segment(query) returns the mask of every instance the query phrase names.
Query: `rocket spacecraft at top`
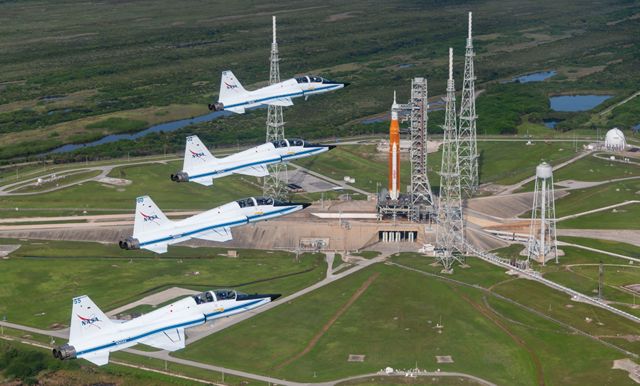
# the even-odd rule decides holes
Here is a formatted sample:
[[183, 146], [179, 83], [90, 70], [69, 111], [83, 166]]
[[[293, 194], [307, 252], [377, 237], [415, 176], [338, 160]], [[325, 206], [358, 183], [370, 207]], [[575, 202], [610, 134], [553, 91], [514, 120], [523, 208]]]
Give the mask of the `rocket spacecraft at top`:
[[389, 142], [389, 195], [392, 200], [396, 200], [399, 198], [400, 188], [400, 131], [398, 117], [398, 111], [400, 106], [396, 101], [396, 94], [394, 90], [394, 100], [391, 109], [391, 120], [389, 134], [390, 135]]

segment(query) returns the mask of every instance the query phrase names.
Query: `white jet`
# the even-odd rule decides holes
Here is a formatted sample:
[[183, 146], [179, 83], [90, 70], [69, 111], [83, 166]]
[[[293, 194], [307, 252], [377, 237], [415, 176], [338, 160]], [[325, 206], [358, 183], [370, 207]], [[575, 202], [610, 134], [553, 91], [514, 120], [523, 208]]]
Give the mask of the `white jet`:
[[223, 158], [215, 158], [197, 136], [189, 136], [186, 140], [186, 145], [183, 166], [183, 170], [171, 175], [171, 180], [178, 182], [186, 182], [191, 181], [206, 186], [212, 185], [214, 179], [234, 174], [240, 174], [258, 177], [263, 177], [269, 175], [268, 165], [292, 160], [319, 154], [336, 147], [332, 145], [324, 145], [308, 143], [301, 139], [285, 139], [266, 143]]
[[69, 343], [53, 348], [53, 356], [61, 360], [76, 358], [83, 358], [99, 366], [108, 364], [110, 352], [122, 350], [140, 343], [163, 350], [174, 351], [185, 347], [185, 329], [206, 323], [212, 320], [248, 311], [267, 304], [280, 296], [275, 294], [263, 295], [257, 294], [249, 295], [226, 289], [206, 292], [185, 298], [129, 321], [111, 320], [100, 310], [87, 295], [73, 298]]
[[120, 248], [129, 250], [146, 249], [158, 253], [166, 253], [169, 245], [179, 243], [194, 238], [217, 242], [224, 242], [232, 239], [231, 228], [242, 225], [270, 219], [298, 211], [307, 207], [311, 204], [303, 203], [281, 202], [268, 197], [251, 197], [231, 202], [182, 220], [176, 221], [169, 220], [148, 195], [136, 198], [136, 209], [133, 235], [119, 242]]
[[307, 98], [311, 95], [323, 93], [340, 89], [349, 85], [349, 83], [342, 83], [315, 76], [303, 76], [290, 79], [277, 83], [252, 91], [246, 91], [231, 71], [223, 71], [221, 80], [219, 98], [217, 103], [209, 104], [209, 109], [213, 111], [229, 111], [240, 114], [244, 114], [246, 109], [265, 105], [289, 106], [293, 105], [292, 98], [301, 97]]

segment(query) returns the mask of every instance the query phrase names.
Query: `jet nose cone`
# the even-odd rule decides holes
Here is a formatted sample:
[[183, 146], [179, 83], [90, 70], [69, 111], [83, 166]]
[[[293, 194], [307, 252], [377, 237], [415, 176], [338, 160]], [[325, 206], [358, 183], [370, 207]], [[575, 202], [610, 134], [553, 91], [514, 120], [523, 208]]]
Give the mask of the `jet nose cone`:
[[310, 204], [312, 203], [303, 203], [301, 204], [304, 210], [306, 208], [312, 205]]
[[273, 294], [271, 295], [270, 296], [270, 301], [274, 301], [280, 297], [281, 297], [281, 294]]
[[343, 83], [343, 87], [347, 87], [352, 83], [348, 82], [344, 82], [346, 83]]
[[326, 148], [327, 146], [328, 150], [331, 150], [335, 148], [337, 146], [335, 145], [327, 145]]

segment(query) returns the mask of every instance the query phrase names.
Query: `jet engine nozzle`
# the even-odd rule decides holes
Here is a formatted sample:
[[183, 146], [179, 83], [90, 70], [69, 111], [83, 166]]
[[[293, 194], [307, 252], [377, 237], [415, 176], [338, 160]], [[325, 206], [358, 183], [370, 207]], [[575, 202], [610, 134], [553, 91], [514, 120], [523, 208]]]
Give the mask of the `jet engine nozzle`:
[[209, 104], [208, 107], [210, 111], [220, 111], [224, 110], [224, 105], [221, 103], [211, 103], [213, 104]]
[[76, 356], [76, 351], [74, 347], [68, 344], [66, 344], [59, 346], [55, 347], [52, 351], [54, 358], [62, 360], [68, 359], [77, 357]]
[[189, 177], [187, 173], [183, 172], [178, 172], [174, 174], [171, 174], [171, 180], [175, 182], [187, 182], [189, 181]]
[[131, 237], [127, 237], [125, 240], [121, 240], [119, 241], [119, 245], [121, 249], [131, 250], [135, 250], [140, 249], [140, 247], [139, 240], [135, 238]]

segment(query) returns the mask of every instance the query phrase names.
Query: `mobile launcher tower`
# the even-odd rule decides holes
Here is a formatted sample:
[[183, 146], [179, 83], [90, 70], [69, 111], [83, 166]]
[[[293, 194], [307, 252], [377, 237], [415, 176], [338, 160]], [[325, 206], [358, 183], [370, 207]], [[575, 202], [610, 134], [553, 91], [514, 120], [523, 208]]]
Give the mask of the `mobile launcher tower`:
[[536, 167], [536, 172], [535, 187], [529, 237], [527, 249], [528, 261], [534, 260], [544, 265], [548, 260], [555, 259], [556, 263], [558, 262], [555, 208], [552, 166], [545, 162]]
[[[377, 207], [379, 218], [388, 217], [394, 218], [403, 217], [415, 222], [427, 222], [433, 213], [433, 199], [427, 173], [427, 111], [428, 107], [427, 98], [427, 78], [413, 78], [411, 88], [411, 98], [408, 104], [398, 104], [394, 93], [394, 99], [391, 109], [391, 120], [389, 133], [388, 166], [389, 170], [388, 189], [383, 189], [378, 192]], [[401, 193], [400, 166], [400, 119], [410, 121], [410, 156], [411, 180], [406, 193]]]

